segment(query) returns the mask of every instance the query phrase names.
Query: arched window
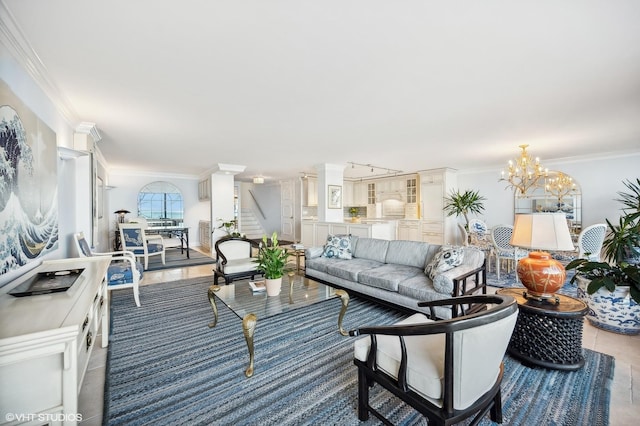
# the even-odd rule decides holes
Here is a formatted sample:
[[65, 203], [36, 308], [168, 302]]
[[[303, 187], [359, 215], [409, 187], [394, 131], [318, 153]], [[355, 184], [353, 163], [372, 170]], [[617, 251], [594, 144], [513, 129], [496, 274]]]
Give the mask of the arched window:
[[138, 194], [138, 216], [153, 221], [158, 221], [163, 225], [176, 225], [183, 221], [183, 216], [184, 208], [182, 195], [179, 189], [173, 184], [166, 182], [159, 181], [153, 182], [143, 187]]

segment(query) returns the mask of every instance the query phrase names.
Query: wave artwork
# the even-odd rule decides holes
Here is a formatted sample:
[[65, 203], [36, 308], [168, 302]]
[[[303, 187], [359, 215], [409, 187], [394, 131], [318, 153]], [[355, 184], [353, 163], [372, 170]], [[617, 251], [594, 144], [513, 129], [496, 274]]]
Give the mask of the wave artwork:
[[[39, 119], [11, 93], [5, 83], [1, 81], [0, 92], [3, 105], [0, 105], [0, 276], [17, 269], [38, 258], [58, 248], [58, 224], [57, 149], [55, 133]], [[15, 97], [12, 106], [4, 104], [5, 99], [11, 96]]]

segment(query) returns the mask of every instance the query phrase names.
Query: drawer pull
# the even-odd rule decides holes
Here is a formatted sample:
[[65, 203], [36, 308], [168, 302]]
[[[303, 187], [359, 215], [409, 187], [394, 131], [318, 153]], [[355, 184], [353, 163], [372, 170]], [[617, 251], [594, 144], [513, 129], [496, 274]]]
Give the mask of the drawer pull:
[[87, 326], [89, 322], [88, 313], [83, 323], [82, 327], [82, 331], [84, 331]]
[[93, 337], [91, 332], [89, 331], [86, 337], [86, 350], [89, 350], [93, 342]]
[[104, 303], [104, 296], [101, 296], [100, 301], [100, 307], [102, 307]]

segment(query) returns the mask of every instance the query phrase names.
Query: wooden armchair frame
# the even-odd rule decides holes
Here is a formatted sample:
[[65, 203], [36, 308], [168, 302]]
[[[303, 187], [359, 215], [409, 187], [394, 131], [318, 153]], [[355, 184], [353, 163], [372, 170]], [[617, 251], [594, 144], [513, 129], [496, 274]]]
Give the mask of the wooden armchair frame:
[[[475, 415], [471, 425], [477, 424], [490, 410], [490, 416], [493, 422], [502, 423], [502, 406], [500, 388], [503, 375], [503, 364], [500, 364], [497, 378], [489, 390], [478, 396], [471, 405], [463, 409], [454, 409], [454, 397], [456, 391], [454, 380], [454, 363], [456, 347], [453, 336], [458, 332], [489, 324], [513, 316], [509, 321], [515, 325], [518, 308], [514, 297], [499, 295], [475, 295], [436, 301], [420, 302], [418, 306], [431, 307], [447, 305], [471, 305], [484, 304], [485, 310], [449, 320], [433, 321], [416, 324], [408, 324], [374, 327], [365, 327], [350, 331], [350, 336], [371, 335], [371, 342], [366, 363], [354, 357], [354, 363], [358, 368], [358, 416], [361, 421], [367, 420], [370, 412], [387, 425], [391, 424], [386, 418], [369, 404], [369, 388], [376, 382], [427, 417], [429, 425], [450, 425]], [[444, 363], [444, 377], [441, 402], [441, 407], [409, 388], [407, 380], [407, 372], [409, 360], [404, 337], [409, 336], [420, 336], [434, 334], [445, 334]], [[376, 335], [385, 335], [398, 336], [401, 350], [401, 356], [397, 379], [378, 368], [376, 357], [378, 346]], [[508, 344], [510, 332], [508, 336], [503, 336]]]

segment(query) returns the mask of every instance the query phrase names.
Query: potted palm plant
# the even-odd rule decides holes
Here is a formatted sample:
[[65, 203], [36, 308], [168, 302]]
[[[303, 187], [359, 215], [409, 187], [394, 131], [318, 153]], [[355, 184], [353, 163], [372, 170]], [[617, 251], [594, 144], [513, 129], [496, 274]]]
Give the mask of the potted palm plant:
[[567, 265], [566, 270], [575, 269], [576, 273], [571, 280], [572, 283], [578, 282], [578, 296], [589, 305], [588, 321], [597, 327], [623, 334], [640, 334], [640, 266], [638, 262], [640, 241], [640, 178], [635, 183], [631, 181], [624, 182], [629, 192], [618, 192], [619, 201], [623, 203], [623, 214], [616, 226], [607, 220], [609, 230], [603, 244], [605, 262], [588, 261], [587, 259], [576, 259]]
[[448, 196], [445, 199], [444, 211], [450, 216], [454, 215], [458, 216], [462, 215], [466, 221], [465, 228], [468, 232], [469, 228], [469, 220], [468, 215], [471, 213], [476, 214], [480, 214], [484, 209], [483, 201], [486, 201], [486, 198], [480, 195], [478, 191], [466, 190], [462, 193], [457, 190], [452, 190]]
[[257, 258], [258, 268], [264, 275], [266, 289], [268, 296], [275, 296], [279, 294], [281, 289], [282, 278], [285, 272], [286, 262], [289, 255], [287, 249], [279, 246], [279, 244], [276, 231], [272, 233], [270, 240], [264, 235], [260, 244]]

